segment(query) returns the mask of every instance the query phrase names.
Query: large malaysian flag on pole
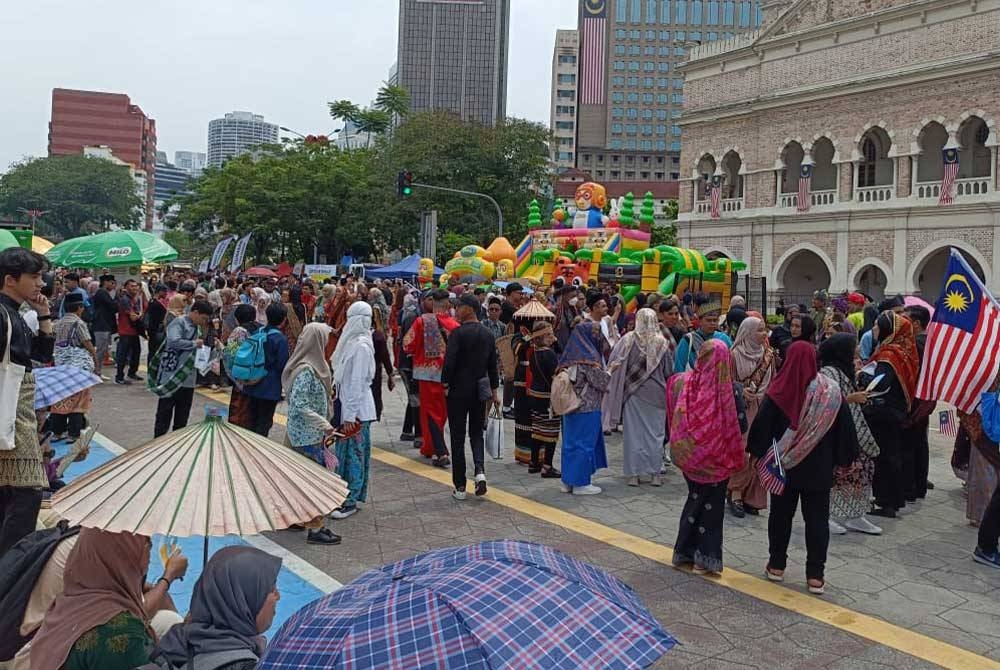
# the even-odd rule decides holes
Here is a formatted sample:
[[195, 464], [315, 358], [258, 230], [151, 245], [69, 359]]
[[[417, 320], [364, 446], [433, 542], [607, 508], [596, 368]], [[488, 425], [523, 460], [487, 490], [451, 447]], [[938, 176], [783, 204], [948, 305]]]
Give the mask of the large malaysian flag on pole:
[[581, 0], [581, 12], [579, 29], [581, 42], [580, 53], [580, 75], [581, 81], [579, 97], [579, 104], [600, 105], [605, 104], [606, 48], [607, 0]]
[[927, 329], [927, 337], [916, 395], [920, 399], [946, 401], [965, 413], [971, 413], [980, 402], [981, 394], [992, 385], [1000, 365], [1000, 307], [958, 251], [953, 248], [944, 276], [944, 285], [931, 322]]

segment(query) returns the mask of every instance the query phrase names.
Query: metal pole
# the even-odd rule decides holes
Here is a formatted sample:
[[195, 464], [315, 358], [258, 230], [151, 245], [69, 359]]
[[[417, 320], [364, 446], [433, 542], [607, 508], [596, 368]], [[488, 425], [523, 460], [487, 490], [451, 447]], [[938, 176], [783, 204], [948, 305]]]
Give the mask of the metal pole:
[[500, 207], [496, 200], [487, 194], [462, 190], [424, 184], [413, 182], [411, 186], [452, 193], [484, 198], [490, 201], [496, 209], [498, 216], [498, 237], [503, 237], [503, 215]]

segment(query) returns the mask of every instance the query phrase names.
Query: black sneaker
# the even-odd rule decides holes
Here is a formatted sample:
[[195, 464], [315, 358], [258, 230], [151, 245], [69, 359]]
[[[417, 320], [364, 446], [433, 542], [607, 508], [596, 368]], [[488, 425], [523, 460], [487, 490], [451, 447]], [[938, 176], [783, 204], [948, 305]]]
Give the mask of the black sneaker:
[[342, 538], [325, 527], [317, 530], [309, 530], [306, 541], [307, 544], [330, 545], [337, 545], [341, 543]]
[[475, 496], [484, 496], [487, 492], [487, 484], [486, 479], [484, 474], [477, 474], [475, 482]]
[[117, 385], [131, 385], [131, 381], [130, 381], [126, 379], [120, 379], [116, 378], [113, 382]]
[[411, 442], [415, 439], [412, 433], [404, 432], [400, 434], [399, 441], [402, 442]]
[[512, 408], [508, 408], [503, 410], [502, 415], [504, 419], [509, 420], [514, 420], [515, 418], [514, 410]]
[[873, 506], [869, 514], [872, 516], [887, 518], [897, 518], [897, 514], [895, 509], [887, 507], [879, 507]]
[[130, 374], [132, 375], [128, 375], [128, 379], [135, 381], [144, 381], [144, 378], [140, 376], [137, 374]]

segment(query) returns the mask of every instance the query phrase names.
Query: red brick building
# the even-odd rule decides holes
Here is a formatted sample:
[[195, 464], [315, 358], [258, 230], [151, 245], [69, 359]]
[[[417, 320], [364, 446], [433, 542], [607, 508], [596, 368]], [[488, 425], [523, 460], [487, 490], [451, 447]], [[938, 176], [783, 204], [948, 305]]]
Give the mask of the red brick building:
[[145, 226], [147, 230], [152, 228], [155, 171], [156, 139], [155, 120], [150, 118], [124, 94], [62, 89], [57, 88], [52, 91], [52, 107], [48, 138], [48, 156], [80, 154], [86, 146], [109, 146], [115, 157], [132, 165], [135, 170], [144, 172], [146, 176]]

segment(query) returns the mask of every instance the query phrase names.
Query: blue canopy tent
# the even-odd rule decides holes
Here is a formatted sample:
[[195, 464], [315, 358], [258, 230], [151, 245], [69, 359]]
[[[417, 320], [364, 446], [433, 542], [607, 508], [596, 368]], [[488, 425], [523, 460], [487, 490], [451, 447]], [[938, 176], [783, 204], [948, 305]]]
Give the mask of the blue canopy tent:
[[[376, 269], [366, 271], [366, 278], [391, 279], [411, 279], [417, 275], [419, 271], [419, 265], [421, 258], [420, 254], [415, 253], [392, 265]], [[444, 273], [444, 270], [435, 266], [434, 272], [434, 276], [437, 277]]]

